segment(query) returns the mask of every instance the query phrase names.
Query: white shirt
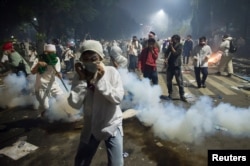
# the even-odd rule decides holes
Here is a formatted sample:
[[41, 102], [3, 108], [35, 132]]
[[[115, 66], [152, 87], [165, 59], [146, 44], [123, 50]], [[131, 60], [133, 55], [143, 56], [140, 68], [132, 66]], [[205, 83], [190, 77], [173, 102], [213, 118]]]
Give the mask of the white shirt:
[[3, 54], [2, 59], [1, 57], [1, 62], [4, 63], [8, 61], [9, 61], [9, 59], [7, 55]]
[[65, 56], [64, 61], [69, 61], [73, 56], [74, 58], [73, 52], [74, 51], [68, 48], [65, 50]]
[[139, 56], [137, 55], [141, 52], [142, 48], [141, 44], [137, 41], [133, 42], [132, 40], [131, 42], [128, 46], [127, 51], [128, 51], [128, 55], [132, 55]]
[[119, 67], [126, 68], [127, 66], [127, 62], [128, 64], [127, 58], [126, 58], [122, 55], [122, 51], [120, 47], [116, 45], [113, 45], [111, 48], [111, 54], [110, 56], [114, 58], [114, 60], [118, 63]]
[[229, 38], [224, 39], [221, 43], [219, 47], [219, 50], [223, 52], [222, 56], [228, 56], [230, 54], [231, 55], [229, 52], [230, 44], [230, 40], [232, 40], [232, 37], [227, 37]]
[[196, 45], [193, 50], [192, 53], [192, 54], [196, 60], [194, 60], [194, 66], [197, 67], [208, 67], [208, 60], [210, 56], [212, 53], [211, 47], [207, 45], [202, 46], [198, 45]]
[[[40, 89], [44, 89], [45, 90], [47, 89], [49, 84], [52, 84], [51, 90], [52, 89], [60, 87], [58, 83], [56, 82], [55, 77], [56, 77], [55, 74], [56, 74], [55, 69], [56, 69], [57, 72], [60, 72], [61, 68], [60, 61], [58, 57], [57, 58], [58, 61], [54, 67], [56, 68], [54, 69], [53, 66], [48, 65], [46, 71], [43, 73], [42, 74], [38, 73], [36, 75], [35, 89], [36, 91]], [[36, 58], [31, 68], [31, 70], [35, 67], [38, 62], [38, 58]]]
[[29, 62], [34, 62], [36, 58], [37, 54], [37, 53], [38, 52], [34, 51], [29, 50], [29, 54], [30, 58], [29, 57]]
[[87, 89], [87, 84], [85, 80], [79, 80], [78, 74], [76, 74], [72, 82], [72, 86], [69, 98], [68, 99], [69, 104], [74, 108], [79, 109], [83, 105], [84, 115], [84, 126], [81, 137], [81, 141], [87, 143], [92, 133], [96, 139], [101, 140], [105, 140], [111, 136], [115, 136], [117, 129], [121, 129], [120, 130], [123, 136], [122, 123], [122, 112], [120, 106], [122, 100], [124, 95], [124, 90], [121, 77], [118, 71], [114, 67], [110, 66], [104, 66], [105, 72], [103, 76], [95, 85], [95, 89], [94, 91], [88, 88]]

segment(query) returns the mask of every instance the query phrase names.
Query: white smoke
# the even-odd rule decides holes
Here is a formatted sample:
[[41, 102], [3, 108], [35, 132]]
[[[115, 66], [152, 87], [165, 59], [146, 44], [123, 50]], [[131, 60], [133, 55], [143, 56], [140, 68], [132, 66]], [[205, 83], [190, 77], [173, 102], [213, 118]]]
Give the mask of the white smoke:
[[[24, 107], [29, 106], [33, 106], [33, 108], [37, 110], [39, 115], [39, 104], [37, 100], [35, 95], [34, 88], [36, 76], [34, 75], [29, 75], [27, 78], [23, 75], [18, 76], [15, 74], [9, 74], [9, 75], [5, 77], [3, 81], [4, 85], [0, 87], [0, 95], [1, 93], [0, 102], [0, 107], [6, 109], [20, 106]], [[62, 83], [59, 79], [56, 80], [60, 83], [60, 87], [64, 90], [64, 94], [58, 98], [57, 99], [51, 98], [50, 99], [50, 105], [49, 112], [46, 113], [46, 118], [51, 122], [60, 120], [68, 122], [75, 121], [80, 119], [82, 118], [81, 114], [83, 113], [79, 110], [75, 110], [70, 106], [69, 105], [67, 101], [67, 98], [69, 95]], [[63, 80], [67, 88], [70, 89], [69, 81], [67, 80]]]
[[193, 104], [188, 108], [186, 108], [182, 105], [176, 105], [171, 102], [161, 102], [159, 97], [162, 93], [160, 86], [151, 86], [149, 81], [146, 79], [139, 80], [134, 74], [124, 70], [120, 70], [120, 71], [125, 89], [131, 92], [133, 97], [134, 109], [138, 110], [137, 118], [144, 124], [152, 127], [155, 135], [163, 139], [175, 140], [188, 143], [200, 143], [207, 136], [212, 135], [220, 129], [224, 131], [223, 133], [233, 137], [250, 136], [250, 108], [239, 108], [226, 103], [220, 103], [219, 105], [215, 106], [212, 99], [206, 96], [201, 97]]
[[81, 119], [82, 119], [82, 111], [78, 110], [77, 110], [73, 108], [69, 105], [67, 100], [68, 96], [67, 94], [61, 96], [56, 99], [52, 98], [50, 100], [50, 106], [51, 106], [49, 110], [46, 115], [50, 122], [52, 122], [60, 120], [66, 122], [72, 122], [77, 121]]
[[19, 106], [23, 106], [32, 105], [36, 108], [38, 104], [36, 100], [34, 100], [34, 96], [32, 96], [33, 89], [30, 85], [34, 84], [34, 77], [30, 76], [28, 80], [26, 79], [24, 75], [17, 76], [16, 74], [9, 74], [9, 75], [5, 77], [3, 81], [5, 83], [4, 84], [0, 89], [0, 95], [1, 93], [0, 102], [0, 107], [5, 108], [11, 108]]

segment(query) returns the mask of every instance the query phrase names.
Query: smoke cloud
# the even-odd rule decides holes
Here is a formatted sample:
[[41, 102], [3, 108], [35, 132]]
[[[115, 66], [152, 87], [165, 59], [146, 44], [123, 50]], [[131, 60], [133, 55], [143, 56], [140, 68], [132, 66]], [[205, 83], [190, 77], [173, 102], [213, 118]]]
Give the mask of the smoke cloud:
[[[24, 107], [31, 106], [37, 111], [39, 111], [39, 103], [38, 102], [35, 95], [34, 88], [36, 76], [35, 75], [31, 75], [27, 78], [23, 75], [18, 76], [15, 74], [9, 74], [9, 75], [5, 77], [3, 81], [4, 85], [0, 88], [0, 95], [1, 93], [0, 102], [0, 107], [6, 109], [15, 107], [19, 106]], [[72, 107], [68, 105], [67, 98], [69, 96], [68, 92], [64, 92], [64, 94], [56, 99], [52, 98], [50, 98], [50, 108], [48, 112], [46, 114], [46, 119], [47, 117], [50, 122], [61, 120], [61, 121], [70, 122], [74, 121], [79, 120], [82, 118], [82, 111], [73, 109]], [[65, 89], [60, 80], [57, 78], [56, 82], [57, 81], [59, 82], [60, 86], [63, 90], [66, 90]], [[64, 81], [68, 89], [70, 89], [69, 81], [65, 80]]]
[[241, 108], [233, 106], [228, 103], [221, 103], [216, 106], [211, 98], [207, 96], [203, 96], [197, 99], [197, 101], [188, 108], [185, 108], [183, 104], [176, 105], [170, 101], [168, 102], [161, 102], [159, 97], [162, 93], [160, 86], [151, 86], [148, 79], [139, 80], [136, 75], [125, 70], [119, 70], [122, 77], [125, 89], [132, 94], [131, 100], [133, 108], [138, 111], [137, 117], [145, 126], [151, 126], [155, 135], [166, 140], [173, 140], [188, 143], [201, 143], [206, 136], [215, 134], [218, 130], [223, 131], [222, 133], [235, 137], [250, 137], [250, 108]]

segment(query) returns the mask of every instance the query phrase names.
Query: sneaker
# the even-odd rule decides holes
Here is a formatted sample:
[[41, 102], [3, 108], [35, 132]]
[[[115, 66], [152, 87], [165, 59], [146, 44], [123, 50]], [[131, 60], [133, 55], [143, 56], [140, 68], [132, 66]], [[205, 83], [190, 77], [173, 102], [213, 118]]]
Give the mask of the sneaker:
[[204, 84], [203, 83], [202, 88], [206, 88], [206, 85]]
[[181, 100], [184, 102], [187, 102], [187, 100], [185, 96], [181, 96], [180, 99]]
[[198, 85], [197, 88], [201, 88], [201, 85]]

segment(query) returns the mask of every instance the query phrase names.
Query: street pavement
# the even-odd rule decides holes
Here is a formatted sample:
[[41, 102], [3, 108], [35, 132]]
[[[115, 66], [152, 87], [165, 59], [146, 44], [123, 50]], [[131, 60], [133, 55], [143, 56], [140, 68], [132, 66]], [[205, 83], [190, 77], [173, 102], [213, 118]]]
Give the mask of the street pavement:
[[[35, 151], [17, 160], [14, 160], [4, 155], [0, 155], [0, 166], [45, 166], [72, 166], [74, 161], [74, 156], [76, 152], [79, 140], [81, 129], [81, 122], [74, 122], [70, 123], [56, 122], [51, 123], [46, 120], [36, 117], [39, 113], [31, 107], [14, 107], [16, 108], [0, 109], [0, 149], [11, 145], [21, 138], [38, 147]], [[226, 132], [226, 130], [218, 129], [218, 131], [210, 135], [205, 136], [203, 140], [199, 143], [191, 142], [185, 142], [173, 139], [161, 137], [154, 132], [154, 127], [145, 125], [137, 116], [129, 119], [124, 120], [124, 152], [126, 152], [124, 159], [125, 165], [130, 166], [164, 166], [168, 165], [175, 166], [203, 166], [207, 165], [207, 149], [250, 149], [249, 137], [236, 137]], [[191, 66], [183, 66], [183, 74], [185, 86], [185, 95], [190, 98], [192, 102], [186, 103], [179, 100], [178, 89], [174, 80], [174, 101], [161, 101], [167, 103], [172, 103], [176, 105], [180, 105], [188, 110], [200, 96], [207, 96], [211, 97], [215, 105], [222, 103], [229, 103], [234, 106], [247, 109], [250, 104], [250, 91], [243, 87], [249, 86], [249, 82], [237, 76], [228, 77], [215, 75], [216, 68], [209, 68], [209, 75], [207, 81], [207, 88], [196, 88], [195, 77]], [[102, 166], [107, 165], [107, 160], [106, 156], [105, 145], [101, 143], [95, 156], [92, 163], [93, 166]], [[166, 80], [163, 68], [162, 61], [158, 60], [159, 82], [162, 89], [162, 95], [167, 95]], [[164, 124], [168, 125], [167, 120]]]

